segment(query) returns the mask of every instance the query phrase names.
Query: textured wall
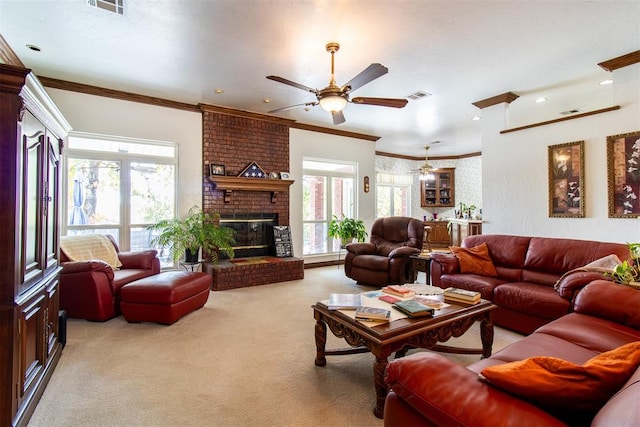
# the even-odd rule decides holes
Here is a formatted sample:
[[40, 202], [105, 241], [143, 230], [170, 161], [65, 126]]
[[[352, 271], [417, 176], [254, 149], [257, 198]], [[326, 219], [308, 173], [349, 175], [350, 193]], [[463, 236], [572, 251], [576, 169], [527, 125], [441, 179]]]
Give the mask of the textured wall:
[[[429, 163], [436, 168], [455, 168], [455, 202], [457, 206], [460, 202], [470, 205], [472, 204], [482, 208], [482, 161], [480, 156], [467, 158], [447, 160], [429, 159]], [[412, 175], [413, 183], [411, 191], [411, 216], [416, 218], [431, 217], [434, 212], [441, 218], [452, 217], [454, 213], [454, 208], [426, 208], [420, 206], [420, 184], [416, 170], [423, 165], [425, 161], [415, 161], [383, 156], [376, 156], [376, 173], [388, 173], [400, 175]]]

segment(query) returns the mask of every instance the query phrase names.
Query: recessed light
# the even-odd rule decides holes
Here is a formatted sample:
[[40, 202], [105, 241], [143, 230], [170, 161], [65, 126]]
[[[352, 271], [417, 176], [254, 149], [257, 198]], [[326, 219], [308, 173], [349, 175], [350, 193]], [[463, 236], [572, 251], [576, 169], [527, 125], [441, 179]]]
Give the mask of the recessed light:
[[29, 44], [27, 44], [26, 47], [31, 50], [36, 52], [40, 52], [41, 50], [41, 48], [35, 45]]
[[481, 117], [479, 116], [476, 116], [472, 117], [472, 119], [473, 121], [477, 121], [481, 120]]
[[611, 79], [606, 79], [602, 81], [598, 84], [603, 85], [608, 85], [613, 83], [613, 80]]
[[547, 101], [547, 98], [545, 97], [539, 97], [534, 101], [537, 103], [542, 103]]
[[217, 88], [213, 91], [217, 94], [222, 94], [224, 92], [223, 89]]
[[270, 99], [264, 99], [263, 102], [264, 103], [268, 104], [272, 102], [271, 101]]

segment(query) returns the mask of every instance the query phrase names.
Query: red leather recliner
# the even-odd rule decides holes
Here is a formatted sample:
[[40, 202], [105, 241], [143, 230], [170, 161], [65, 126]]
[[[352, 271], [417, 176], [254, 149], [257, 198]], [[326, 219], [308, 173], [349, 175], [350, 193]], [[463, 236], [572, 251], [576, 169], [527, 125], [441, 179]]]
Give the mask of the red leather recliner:
[[389, 284], [403, 284], [410, 281], [410, 262], [409, 255], [420, 254], [423, 243], [424, 226], [422, 221], [414, 218], [397, 216], [376, 219], [372, 225], [369, 243], [351, 243], [346, 246], [347, 253], [344, 264], [346, 276], [355, 280], [360, 284], [379, 286], [385, 286]]
[[114, 247], [123, 266], [114, 271], [107, 263], [99, 260], [81, 261], [71, 261], [61, 250], [60, 257], [62, 269], [59, 276], [60, 288], [60, 309], [66, 310], [68, 317], [75, 318], [80, 318], [93, 321], [104, 321], [120, 315], [120, 288], [126, 284], [142, 278], [160, 273], [160, 264], [156, 250], [149, 250], [130, 252], [120, 252], [117, 244], [111, 235], [107, 235]]

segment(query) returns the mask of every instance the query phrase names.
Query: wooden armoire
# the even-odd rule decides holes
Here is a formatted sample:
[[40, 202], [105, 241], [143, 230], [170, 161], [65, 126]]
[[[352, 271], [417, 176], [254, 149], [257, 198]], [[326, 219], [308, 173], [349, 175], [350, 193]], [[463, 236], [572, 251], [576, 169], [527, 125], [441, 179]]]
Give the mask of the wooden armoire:
[[63, 142], [71, 128], [33, 74], [28, 69], [0, 63], [0, 252], [2, 259], [0, 263], [0, 426], [26, 425], [61, 355], [62, 349], [60, 322], [58, 285], [59, 264], [60, 173]]

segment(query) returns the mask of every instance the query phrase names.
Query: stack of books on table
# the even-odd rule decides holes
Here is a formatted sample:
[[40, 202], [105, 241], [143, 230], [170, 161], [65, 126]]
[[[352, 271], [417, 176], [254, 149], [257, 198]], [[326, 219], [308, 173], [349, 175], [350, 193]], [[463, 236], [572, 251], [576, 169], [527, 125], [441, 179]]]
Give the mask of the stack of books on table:
[[416, 295], [414, 291], [404, 286], [400, 285], [389, 285], [382, 288], [381, 291], [388, 294], [396, 296], [402, 298], [412, 298]]
[[451, 287], [444, 290], [444, 296], [445, 302], [449, 302], [467, 304], [471, 304], [471, 305], [479, 303], [481, 299], [481, 294], [476, 291], [472, 291]]
[[390, 322], [391, 311], [383, 308], [362, 306], [356, 309], [355, 318], [356, 320], [374, 322]]

